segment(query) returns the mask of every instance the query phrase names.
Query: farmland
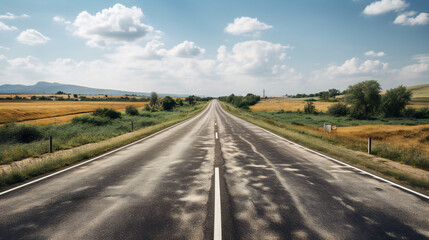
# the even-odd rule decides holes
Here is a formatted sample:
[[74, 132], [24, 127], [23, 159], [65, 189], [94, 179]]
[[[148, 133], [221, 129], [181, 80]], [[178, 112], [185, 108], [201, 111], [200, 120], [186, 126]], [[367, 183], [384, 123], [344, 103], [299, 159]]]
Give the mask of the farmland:
[[17, 101], [11, 100], [13, 101], [4, 101], [0, 102], [0, 124], [11, 122], [21, 122], [41, 125], [56, 124], [61, 124], [71, 122], [72, 118], [78, 116], [91, 112], [98, 108], [112, 108], [116, 110], [123, 111], [128, 105], [132, 105], [136, 107], [141, 108], [145, 106], [148, 102], [111, 102], [89, 101]]

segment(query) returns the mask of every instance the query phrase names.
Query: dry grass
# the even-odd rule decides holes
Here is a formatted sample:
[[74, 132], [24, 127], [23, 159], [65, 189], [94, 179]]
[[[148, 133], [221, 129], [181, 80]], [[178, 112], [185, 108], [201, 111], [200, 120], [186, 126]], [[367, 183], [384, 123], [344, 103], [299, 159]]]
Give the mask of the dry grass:
[[68, 101], [2, 101], [0, 104], [0, 123], [13, 122], [20, 122], [33, 123], [43, 125], [55, 123], [65, 123], [70, 122], [73, 117], [78, 116], [82, 114], [91, 112], [98, 108], [111, 108], [122, 111], [129, 105], [133, 105], [139, 108], [144, 107], [148, 102], [114, 102]]
[[376, 141], [385, 143], [393, 145], [399, 147], [414, 148], [422, 150], [429, 152], [429, 124], [424, 125], [409, 126], [399, 125], [366, 125], [358, 126], [342, 127], [338, 128], [337, 133], [338, 135], [350, 138], [361, 139], [366, 139], [370, 137]]
[[[296, 111], [300, 110], [303, 111], [306, 104], [306, 101], [296, 100], [291, 100], [287, 99], [283, 100], [273, 100], [269, 99], [267, 100], [263, 100], [259, 102], [255, 105], [250, 107], [252, 111], [261, 111], [274, 112], [282, 110], [287, 111]], [[320, 102], [317, 101], [313, 102], [315, 106], [317, 111], [319, 111], [326, 112], [329, 106], [330, 106], [336, 103], [334, 102]]]

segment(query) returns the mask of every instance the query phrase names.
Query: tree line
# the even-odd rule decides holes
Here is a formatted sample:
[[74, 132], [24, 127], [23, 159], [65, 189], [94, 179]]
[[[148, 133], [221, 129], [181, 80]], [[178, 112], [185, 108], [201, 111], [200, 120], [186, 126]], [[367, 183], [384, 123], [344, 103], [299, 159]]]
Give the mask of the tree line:
[[245, 96], [236, 96], [233, 94], [226, 96], [219, 97], [219, 100], [222, 101], [233, 104], [235, 106], [239, 108], [245, 109], [249, 109], [249, 106], [255, 105], [256, 103], [260, 101], [261, 97], [256, 95], [249, 93]]

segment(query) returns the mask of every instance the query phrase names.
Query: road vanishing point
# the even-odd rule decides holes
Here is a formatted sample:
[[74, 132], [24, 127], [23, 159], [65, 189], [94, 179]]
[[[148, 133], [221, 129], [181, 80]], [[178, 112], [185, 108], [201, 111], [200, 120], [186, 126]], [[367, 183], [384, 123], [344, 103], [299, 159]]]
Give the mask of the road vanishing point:
[[64, 170], [0, 193], [0, 239], [220, 239], [425, 239], [429, 239], [429, 201], [427, 197], [300, 146], [225, 112], [215, 99], [198, 115], [177, 125], [120, 149]]

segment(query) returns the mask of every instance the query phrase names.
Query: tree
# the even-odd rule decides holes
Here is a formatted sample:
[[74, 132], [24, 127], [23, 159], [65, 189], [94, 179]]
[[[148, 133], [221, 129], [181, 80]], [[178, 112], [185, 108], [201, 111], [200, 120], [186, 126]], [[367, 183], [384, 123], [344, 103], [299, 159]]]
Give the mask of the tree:
[[351, 116], [357, 118], [367, 118], [371, 115], [377, 113], [381, 103], [381, 99], [380, 92], [381, 88], [379, 83], [374, 80], [367, 80], [348, 87], [345, 97], [346, 102], [351, 105]]
[[132, 105], [130, 105], [126, 107], [125, 111], [127, 115], [134, 116], [138, 116], [139, 114], [139, 113], [136, 107]]
[[57, 93], [55, 93], [61, 95], [62, 94], [66, 94], [62, 91], [57, 91]]
[[164, 110], [169, 110], [173, 109], [176, 105], [176, 103], [174, 99], [169, 96], [166, 96], [162, 101], [162, 106]]
[[304, 107], [304, 112], [309, 114], [311, 113], [315, 113], [316, 111], [316, 109], [313, 102], [309, 101], [307, 101], [307, 103]]
[[77, 94], [73, 94], [74, 99], [75, 98], [78, 98], [78, 95]]
[[322, 91], [324, 92], [320, 92], [319, 95], [320, 99], [324, 100], [328, 100], [330, 96], [330, 95], [328, 91]]
[[340, 94], [340, 91], [337, 89], [330, 89], [328, 90], [329, 96], [329, 97], [334, 98], [336, 98], [334, 97]]
[[396, 117], [400, 116], [401, 112], [403, 111], [410, 100], [412, 95], [412, 92], [402, 85], [398, 87], [393, 89], [387, 90], [386, 93], [382, 98], [382, 104], [381, 108], [384, 115], [384, 116], [389, 117]]
[[185, 100], [186, 101], [188, 101], [189, 105], [195, 105], [196, 101], [195, 96], [193, 95], [188, 96]]
[[149, 105], [152, 107], [155, 107], [158, 102], [158, 96], [156, 92], [152, 92], [151, 95], [150, 101]]
[[178, 102], [179, 106], [183, 106], [184, 104], [182, 100], [183, 99], [179, 99], [179, 104]]

